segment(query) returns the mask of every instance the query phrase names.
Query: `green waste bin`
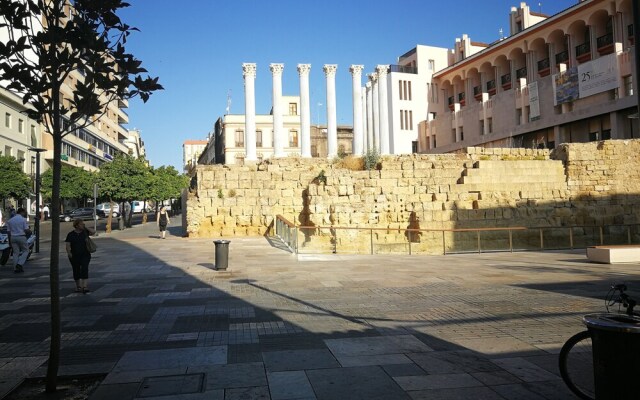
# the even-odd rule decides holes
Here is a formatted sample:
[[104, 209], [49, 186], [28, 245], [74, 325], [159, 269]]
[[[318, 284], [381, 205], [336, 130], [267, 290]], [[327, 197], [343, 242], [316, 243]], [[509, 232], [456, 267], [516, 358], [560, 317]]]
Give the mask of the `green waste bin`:
[[591, 333], [594, 371], [595, 395], [597, 400], [613, 400], [638, 399], [640, 395], [635, 383], [640, 375], [640, 317], [621, 314], [592, 314], [583, 316], [583, 322]]
[[230, 240], [214, 240], [215, 248], [215, 270], [226, 270], [228, 267], [228, 258], [229, 246]]

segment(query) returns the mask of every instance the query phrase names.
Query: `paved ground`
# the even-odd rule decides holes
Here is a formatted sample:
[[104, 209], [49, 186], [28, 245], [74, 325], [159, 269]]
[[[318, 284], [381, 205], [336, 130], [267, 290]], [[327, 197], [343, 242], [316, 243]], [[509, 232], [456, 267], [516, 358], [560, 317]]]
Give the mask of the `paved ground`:
[[[625, 280], [640, 289], [640, 265], [609, 266], [585, 263], [584, 252], [504, 253], [433, 256], [353, 256], [327, 255], [295, 257], [264, 238], [232, 239], [229, 272], [214, 271], [212, 239], [182, 239], [176, 227], [166, 240], [158, 239], [154, 223], [97, 237], [98, 250], [90, 266], [91, 294], [75, 294], [68, 261], [62, 259], [62, 356], [60, 376], [99, 373], [107, 375], [92, 399], [344, 399], [571, 399], [559, 377], [556, 366], [559, 347], [570, 335], [581, 330], [580, 315], [605, 309], [602, 299], [610, 283]], [[14, 275], [8, 266], [0, 270], [0, 398], [26, 377], [44, 376], [49, 345], [48, 252], [45, 245], [42, 253], [25, 267], [25, 275]]]

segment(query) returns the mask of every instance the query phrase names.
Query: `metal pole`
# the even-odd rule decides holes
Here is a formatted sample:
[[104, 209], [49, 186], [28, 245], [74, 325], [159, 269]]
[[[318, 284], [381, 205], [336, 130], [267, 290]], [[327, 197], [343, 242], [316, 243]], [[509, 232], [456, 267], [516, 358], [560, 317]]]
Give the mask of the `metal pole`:
[[94, 188], [93, 192], [94, 196], [94, 235], [96, 236], [98, 235], [97, 230], [97, 197], [98, 185], [94, 183]]
[[34, 227], [34, 231], [36, 235], [35, 246], [35, 253], [39, 253], [40, 241], [40, 184], [41, 186], [40, 177], [40, 151], [36, 151], [37, 154], [36, 159], [36, 192], [35, 194], [37, 203], [36, 208], [37, 212], [36, 213]]
[[637, 113], [640, 118], [640, 93], [637, 92], [640, 91], [640, 82], [638, 82], [640, 79], [640, 52], [637, 45], [639, 42], [638, 34], [637, 33], [640, 29], [640, 5], [638, 1], [632, 1], [633, 9], [633, 28], [634, 32], [635, 54], [635, 77], [633, 77], [633, 82], [635, 85], [636, 90], [634, 91], [637, 101]]

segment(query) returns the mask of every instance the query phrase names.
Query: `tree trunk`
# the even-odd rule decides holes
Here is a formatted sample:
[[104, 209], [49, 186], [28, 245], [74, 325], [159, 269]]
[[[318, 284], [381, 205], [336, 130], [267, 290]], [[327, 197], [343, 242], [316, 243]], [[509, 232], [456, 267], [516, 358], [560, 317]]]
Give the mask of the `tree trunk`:
[[111, 227], [114, 209], [112, 200], [109, 197], [109, 214], [107, 218], [106, 233], [111, 233], [112, 230]]
[[53, 147], [54, 148], [53, 161], [52, 205], [50, 210], [52, 221], [50, 260], [50, 292], [51, 314], [51, 338], [46, 381], [46, 392], [50, 393], [56, 391], [57, 387], [58, 373], [60, 356], [61, 334], [61, 317], [59, 283], [59, 256], [60, 234], [60, 212], [61, 154], [62, 137], [61, 133], [59, 105], [59, 86], [54, 86], [52, 93], [54, 108], [52, 125]]

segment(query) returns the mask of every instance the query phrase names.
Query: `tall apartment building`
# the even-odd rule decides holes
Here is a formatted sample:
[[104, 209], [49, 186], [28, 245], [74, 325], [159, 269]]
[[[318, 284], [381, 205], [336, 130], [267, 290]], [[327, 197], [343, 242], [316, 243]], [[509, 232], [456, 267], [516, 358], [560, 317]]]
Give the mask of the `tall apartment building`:
[[[469, 146], [504, 147], [552, 147], [563, 142], [582, 142], [612, 138], [638, 138], [638, 120], [636, 114], [635, 51], [632, 0], [584, 0], [552, 16], [536, 13], [524, 2], [511, 9], [509, 36], [490, 44], [475, 42], [465, 35], [455, 41], [453, 50], [419, 45], [398, 58], [397, 65], [391, 65], [386, 75], [390, 150], [392, 154], [419, 152], [437, 153], [454, 152]], [[375, 102], [367, 100], [367, 108], [372, 109], [374, 117], [381, 112]], [[366, 89], [368, 95], [379, 74], [373, 73]]]

